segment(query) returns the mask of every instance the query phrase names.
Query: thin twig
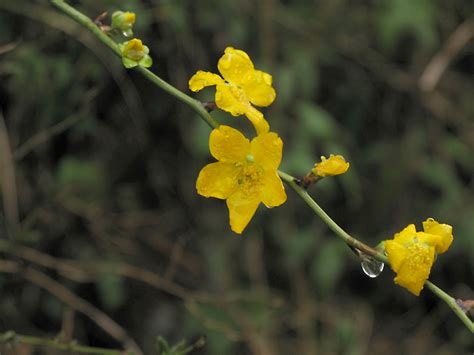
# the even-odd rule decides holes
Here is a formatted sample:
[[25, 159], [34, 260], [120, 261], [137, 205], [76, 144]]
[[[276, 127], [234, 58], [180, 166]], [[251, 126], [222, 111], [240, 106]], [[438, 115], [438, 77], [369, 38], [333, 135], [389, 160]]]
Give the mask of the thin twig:
[[136, 342], [130, 337], [124, 329], [106, 314], [72, 292], [63, 285], [41, 272], [31, 267], [22, 268], [18, 263], [11, 261], [0, 261], [0, 272], [15, 273], [23, 277], [30, 282], [50, 293], [73, 309], [83, 314], [89, 318], [111, 336], [115, 339], [123, 344], [126, 349], [130, 349], [137, 355], [143, 354]]
[[5, 219], [10, 238], [12, 238], [17, 234], [19, 227], [19, 218], [18, 199], [16, 181], [14, 160], [12, 154], [9, 138], [9, 136], [2, 110], [0, 109], [0, 181], [3, 198], [3, 204], [5, 216]]
[[8, 331], [0, 334], [0, 344], [2, 343], [23, 344], [27, 345], [40, 346], [52, 348], [62, 351], [67, 351], [69, 352], [80, 353], [102, 355], [123, 355], [126, 353], [124, 351], [102, 348], [86, 346], [80, 345], [73, 342], [67, 343], [62, 343], [55, 339], [49, 339], [17, 334], [13, 331]]
[[467, 20], [457, 27], [457, 28], [448, 39], [445, 45], [431, 60], [428, 64], [420, 77], [418, 84], [421, 90], [425, 92], [430, 92], [434, 90], [444, 72], [445, 72], [449, 64], [452, 60], [459, 52], [474, 36], [474, 19], [471, 18]]

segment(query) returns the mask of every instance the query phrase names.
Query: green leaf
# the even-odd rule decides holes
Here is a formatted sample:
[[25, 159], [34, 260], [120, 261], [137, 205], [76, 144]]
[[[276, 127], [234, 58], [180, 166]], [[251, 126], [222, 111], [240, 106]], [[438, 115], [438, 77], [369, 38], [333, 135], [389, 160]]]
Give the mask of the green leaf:
[[323, 295], [327, 295], [332, 293], [343, 270], [345, 262], [345, 257], [344, 253], [346, 246], [338, 240], [327, 241], [320, 249], [319, 253], [315, 258], [312, 267], [312, 276], [317, 286], [318, 291]]
[[378, 32], [384, 46], [389, 48], [393, 48], [402, 34], [410, 31], [419, 39], [421, 43], [429, 46], [433, 44], [435, 40], [435, 31], [433, 2], [430, 0], [419, 0], [415, 1], [403, 0], [386, 0], [379, 3], [381, 8], [378, 18]]
[[98, 283], [96, 284], [100, 298], [106, 309], [110, 310], [114, 310], [121, 306], [125, 299], [125, 290], [122, 278], [114, 274], [110, 273], [105, 273], [100, 276]]
[[153, 63], [151, 56], [147, 55], [146, 55], [137, 63], [140, 65], [146, 68], [151, 67]]
[[316, 138], [323, 139], [330, 139], [335, 137], [336, 129], [334, 118], [326, 111], [319, 106], [315, 104], [306, 102], [300, 102], [297, 107], [297, 111], [302, 121], [303, 127], [309, 134]]
[[125, 68], [129, 69], [132, 68], [136, 67], [138, 64], [139, 63], [135, 61], [125, 57], [122, 57], [122, 62]]

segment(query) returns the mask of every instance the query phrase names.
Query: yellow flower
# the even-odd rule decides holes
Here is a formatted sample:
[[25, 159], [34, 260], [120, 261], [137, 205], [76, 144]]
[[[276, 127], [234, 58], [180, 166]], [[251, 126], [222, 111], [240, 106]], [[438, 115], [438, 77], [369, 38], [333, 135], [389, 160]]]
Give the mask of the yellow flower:
[[135, 22], [136, 18], [136, 14], [132, 12], [127, 12], [117, 11], [112, 14], [112, 22], [111, 24], [112, 28], [120, 30], [124, 36], [129, 37], [133, 35], [132, 29], [133, 25]]
[[218, 107], [223, 110], [230, 113], [234, 116], [245, 115], [253, 124], [258, 134], [269, 132], [269, 126], [262, 113], [256, 109], [252, 105], [263, 107], [269, 106], [274, 100], [276, 96], [276, 92], [272, 86], [272, 77], [270, 74], [254, 69], [254, 65], [248, 55], [243, 51], [230, 47], [226, 47], [224, 55], [218, 60], [218, 69], [222, 76], [209, 72], [199, 71], [189, 80], [189, 89], [195, 92], [199, 91], [208, 86], [216, 86], [215, 102]]
[[424, 232], [417, 232], [414, 224], [409, 225], [399, 233], [395, 234], [394, 239], [385, 241], [385, 248], [392, 270], [396, 272], [395, 283], [407, 289], [412, 293], [418, 296], [423, 288], [425, 282], [428, 278], [437, 253], [443, 253], [448, 249], [453, 239], [451, 226], [444, 224], [440, 224], [432, 218], [428, 218], [423, 224]]
[[276, 133], [270, 132], [264, 133], [254, 138], [251, 142], [239, 131], [228, 126], [221, 125], [211, 132], [209, 143], [210, 153], [219, 161], [206, 165], [200, 172], [196, 184], [197, 191], [201, 196], [226, 199], [229, 215], [231, 229], [235, 232], [240, 234], [250, 221], [261, 201], [269, 208], [281, 205], [286, 201], [286, 194], [282, 182], [277, 173], [277, 169], [281, 160], [283, 143]]
[[339, 175], [345, 173], [349, 169], [350, 165], [349, 163], [345, 161], [344, 157], [340, 155], [335, 156], [331, 154], [329, 158], [322, 156], [320, 163], [316, 164], [312, 170], [313, 174], [323, 177], [330, 176]]
[[120, 50], [122, 54], [122, 59], [123, 65], [127, 68], [131, 68], [135, 67], [139, 65], [147, 68], [152, 65], [152, 59], [149, 55], [149, 48], [143, 44], [141, 40], [135, 38], [131, 40], [118, 45]]

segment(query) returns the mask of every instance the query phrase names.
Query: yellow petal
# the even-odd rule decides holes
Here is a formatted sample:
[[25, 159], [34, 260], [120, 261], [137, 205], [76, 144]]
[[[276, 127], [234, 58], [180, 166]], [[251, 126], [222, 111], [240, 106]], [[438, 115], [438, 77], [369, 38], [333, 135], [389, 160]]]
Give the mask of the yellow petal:
[[385, 243], [385, 250], [387, 254], [389, 261], [390, 267], [391, 267], [393, 271], [398, 272], [402, 264], [405, 257], [405, 249], [402, 244], [397, 243], [396, 241], [390, 240], [386, 240]]
[[404, 244], [408, 243], [413, 243], [414, 238], [416, 235], [416, 228], [414, 224], [411, 224], [406, 227], [400, 232], [394, 235], [394, 239], [397, 243]]
[[397, 284], [407, 289], [414, 294], [418, 296], [423, 288], [425, 281], [428, 279], [434, 259], [435, 253], [434, 247], [423, 245], [419, 243], [414, 243], [407, 248], [406, 256], [401, 265], [394, 280]]
[[250, 104], [246, 98], [242, 90], [224, 83], [219, 83], [216, 88], [215, 101], [217, 106], [221, 109], [232, 114], [233, 116], [237, 116], [242, 115], [247, 111]]
[[345, 161], [344, 157], [340, 155], [332, 155], [328, 158], [322, 157], [322, 161], [320, 163], [316, 164], [312, 171], [314, 174], [322, 177], [338, 175], [345, 173], [349, 169], [350, 165], [349, 163]]
[[198, 194], [207, 197], [213, 197], [221, 199], [226, 199], [238, 188], [238, 177], [240, 170], [232, 163], [215, 162], [207, 165], [200, 171], [198, 178], [196, 182], [196, 187]]
[[279, 166], [281, 161], [282, 155], [282, 151], [283, 143], [280, 137], [276, 133], [272, 132], [268, 132], [260, 135], [254, 138], [251, 143], [251, 153], [254, 157], [255, 163], [261, 166], [268, 171], [275, 171]]
[[250, 151], [250, 142], [240, 131], [228, 126], [222, 125], [212, 131], [209, 140], [209, 145], [210, 151], [213, 157], [222, 162], [238, 163], [245, 160]]
[[445, 224], [441, 224], [432, 218], [428, 218], [427, 220], [423, 222], [423, 228], [426, 233], [437, 235], [441, 237], [441, 242], [435, 246], [436, 252], [440, 254], [448, 250], [453, 240], [452, 226]]
[[264, 178], [262, 191], [261, 194], [261, 199], [264, 204], [268, 207], [274, 207], [278, 206], [282, 204], [286, 201], [287, 197], [283, 184], [281, 180], [276, 171], [272, 171], [267, 174]]
[[227, 47], [223, 56], [219, 59], [218, 64], [218, 68], [225, 80], [234, 85], [240, 85], [252, 79], [253, 74], [254, 70], [254, 66], [248, 55], [244, 51], [235, 49], [231, 47]]
[[209, 72], [199, 71], [193, 75], [189, 81], [189, 87], [191, 91], [196, 92], [201, 90], [205, 87], [216, 85], [225, 83], [224, 81], [219, 75]]
[[265, 107], [268, 106], [275, 100], [276, 94], [275, 90], [272, 86], [272, 76], [269, 74], [259, 70], [255, 70], [251, 80], [241, 85], [247, 97], [251, 103], [257, 106], [261, 106]]
[[229, 217], [231, 229], [236, 233], [241, 234], [250, 221], [254, 214], [260, 202], [259, 195], [249, 195], [241, 190], [238, 190], [228, 198], [226, 202], [229, 212]]
[[441, 245], [442, 243], [442, 237], [438, 235], [433, 234], [424, 232], [417, 232], [416, 235], [416, 240], [420, 243], [428, 245], [436, 248], [436, 247]]
[[262, 113], [249, 104], [245, 112], [246, 117], [249, 119], [254, 126], [258, 135], [269, 132], [269, 125]]
[[131, 40], [124, 43], [124, 46], [122, 50], [122, 55], [127, 58], [131, 59], [135, 61], [138, 61], [144, 57], [144, 55], [149, 53], [149, 51], [147, 47], [143, 45], [142, 41], [139, 39], [135, 38]]

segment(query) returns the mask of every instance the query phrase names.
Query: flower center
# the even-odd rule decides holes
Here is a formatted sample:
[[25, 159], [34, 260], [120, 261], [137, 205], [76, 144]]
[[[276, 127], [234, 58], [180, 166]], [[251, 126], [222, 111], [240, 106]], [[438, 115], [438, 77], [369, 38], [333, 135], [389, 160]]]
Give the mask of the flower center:
[[263, 185], [262, 176], [263, 178], [263, 169], [259, 166], [254, 164], [253, 157], [250, 153], [247, 157], [247, 163], [242, 165], [242, 169], [238, 178], [238, 183], [241, 190], [244, 194], [248, 195], [252, 195], [258, 193]]

